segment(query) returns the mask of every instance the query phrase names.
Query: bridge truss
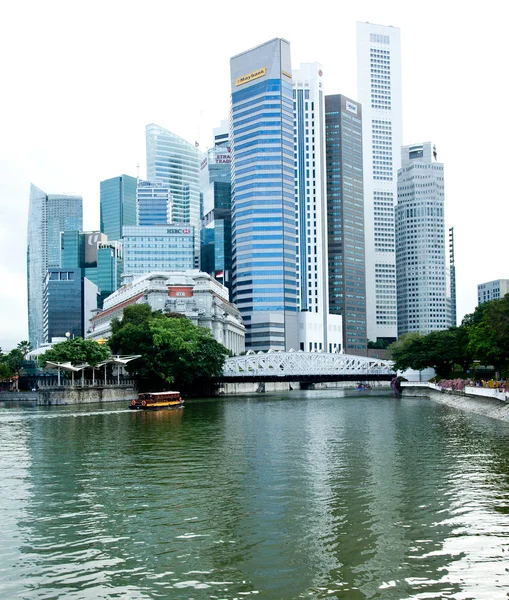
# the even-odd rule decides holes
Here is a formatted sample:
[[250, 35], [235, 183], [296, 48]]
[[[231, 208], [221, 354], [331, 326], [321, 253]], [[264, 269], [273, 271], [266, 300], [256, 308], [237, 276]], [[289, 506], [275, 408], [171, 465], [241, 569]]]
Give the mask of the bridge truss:
[[221, 380], [225, 382], [232, 381], [278, 381], [371, 380], [390, 380], [395, 374], [391, 361], [386, 361], [375, 358], [342, 354], [304, 352], [300, 351], [256, 353], [249, 351], [246, 355], [227, 358], [224, 365]]

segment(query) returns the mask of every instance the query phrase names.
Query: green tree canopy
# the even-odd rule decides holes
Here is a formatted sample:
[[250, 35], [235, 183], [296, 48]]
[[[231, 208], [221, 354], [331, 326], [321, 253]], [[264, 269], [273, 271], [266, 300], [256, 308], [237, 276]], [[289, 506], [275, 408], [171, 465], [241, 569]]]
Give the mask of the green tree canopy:
[[195, 325], [188, 319], [181, 316], [166, 316], [159, 312], [151, 312], [149, 305], [134, 305], [125, 309], [121, 320], [112, 325], [112, 337], [108, 340], [113, 352], [121, 354], [142, 354], [140, 358], [128, 364], [127, 370], [140, 378], [140, 387], [151, 389], [160, 389], [170, 384], [182, 389], [198, 386], [212, 377], [220, 375], [225, 358], [229, 355], [228, 350], [216, 341], [209, 330]]
[[95, 366], [100, 362], [107, 359], [110, 355], [110, 351], [107, 346], [103, 346], [92, 340], [88, 340], [78, 337], [58, 343], [38, 357], [40, 366], [44, 367], [47, 361], [54, 362], [69, 362], [75, 365], [86, 363], [91, 366]]

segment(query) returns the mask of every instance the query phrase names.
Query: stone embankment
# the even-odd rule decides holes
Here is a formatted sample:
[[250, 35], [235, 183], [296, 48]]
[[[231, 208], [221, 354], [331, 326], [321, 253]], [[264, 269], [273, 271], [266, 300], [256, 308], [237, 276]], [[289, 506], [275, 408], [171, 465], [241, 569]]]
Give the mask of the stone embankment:
[[403, 396], [417, 396], [426, 397], [434, 401], [456, 408], [509, 422], [509, 393], [503, 390], [474, 387], [465, 387], [463, 391], [448, 389], [442, 389], [437, 385], [430, 383], [404, 382], [402, 385]]

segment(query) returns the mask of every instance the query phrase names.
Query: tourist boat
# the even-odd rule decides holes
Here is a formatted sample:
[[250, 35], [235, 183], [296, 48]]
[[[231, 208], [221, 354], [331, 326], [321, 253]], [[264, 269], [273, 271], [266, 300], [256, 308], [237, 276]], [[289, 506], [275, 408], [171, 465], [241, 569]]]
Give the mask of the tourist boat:
[[355, 391], [367, 391], [372, 389], [372, 387], [370, 384], [364, 383], [359, 383], [355, 389], [357, 390]]
[[163, 391], [161, 392], [150, 392], [140, 393], [137, 399], [132, 400], [129, 408], [133, 410], [156, 410], [166, 408], [178, 408], [183, 406], [184, 402], [179, 391]]

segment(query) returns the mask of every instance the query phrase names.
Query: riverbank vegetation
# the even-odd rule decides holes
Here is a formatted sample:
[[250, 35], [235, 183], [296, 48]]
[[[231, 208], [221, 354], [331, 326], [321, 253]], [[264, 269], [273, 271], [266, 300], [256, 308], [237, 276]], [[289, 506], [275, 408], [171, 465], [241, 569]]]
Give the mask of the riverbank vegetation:
[[430, 367], [434, 368], [439, 378], [452, 377], [454, 373], [474, 374], [479, 365], [490, 365], [502, 377], [506, 378], [509, 373], [509, 294], [503, 298], [480, 304], [473, 313], [465, 316], [460, 326], [423, 335], [416, 332], [404, 334], [388, 347], [389, 355], [398, 370], [413, 369], [420, 370]]
[[125, 355], [142, 355], [127, 365], [127, 370], [138, 377], [140, 389], [165, 389], [170, 385], [182, 391], [198, 390], [209, 383], [210, 379], [221, 375], [225, 358], [229, 355], [229, 351], [215, 340], [210, 330], [195, 325], [186, 317], [176, 313], [164, 314], [159, 311], [153, 312], [149, 305], [135, 304], [124, 309], [122, 320], [116, 319], [112, 321], [112, 335], [108, 342], [113, 353]]

